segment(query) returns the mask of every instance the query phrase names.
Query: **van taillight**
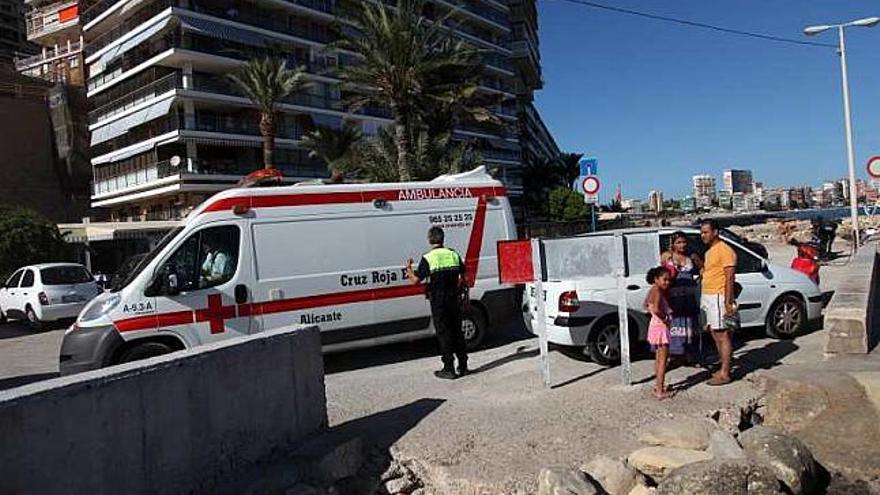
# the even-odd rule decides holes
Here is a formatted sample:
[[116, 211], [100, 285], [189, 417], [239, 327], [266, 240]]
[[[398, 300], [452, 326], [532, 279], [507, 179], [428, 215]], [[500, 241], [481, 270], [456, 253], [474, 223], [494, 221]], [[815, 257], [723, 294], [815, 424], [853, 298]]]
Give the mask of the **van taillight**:
[[564, 312], [576, 312], [580, 305], [579, 301], [578, 296], [576, 291], [567, 291], [562, 293], [559, 297], [558, 310]]
[[49, 301], [47, 296], [45, 292], [41, 292], [38, 294], [38, 298], [41, 305], [48, 305]]

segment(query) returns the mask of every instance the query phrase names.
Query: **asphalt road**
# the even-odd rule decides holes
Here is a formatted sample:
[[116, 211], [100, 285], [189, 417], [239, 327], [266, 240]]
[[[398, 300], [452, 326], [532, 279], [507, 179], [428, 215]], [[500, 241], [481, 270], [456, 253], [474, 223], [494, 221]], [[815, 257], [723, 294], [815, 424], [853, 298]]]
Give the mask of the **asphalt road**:
[[66, 326], [63, 322], [37, 332], [33, 331], [23, 322], [10, 321], [4, 324], [0, 324], [0, 390], [58, 376], [58, 357], [61, 343]]

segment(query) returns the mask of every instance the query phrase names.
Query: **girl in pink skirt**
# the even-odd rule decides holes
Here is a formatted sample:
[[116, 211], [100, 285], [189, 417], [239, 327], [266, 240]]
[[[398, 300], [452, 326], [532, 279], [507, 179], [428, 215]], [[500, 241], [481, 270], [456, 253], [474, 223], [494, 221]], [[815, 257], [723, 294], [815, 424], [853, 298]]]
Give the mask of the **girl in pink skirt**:
[[656, 267], [649, 270], [646, 279], [652, 286], [645, 300], [645, 307], [651, 315], [648, 331], [648, 341], [655, 353], [655, 370], [656, 382], [653, 393], [658, 400], [663, 400], [669, 397], [665, 384], [665, 377], [669, 352], [671, 312], [667, 298], [667, 293], [671, 279], [669, 271], [663, 267]]

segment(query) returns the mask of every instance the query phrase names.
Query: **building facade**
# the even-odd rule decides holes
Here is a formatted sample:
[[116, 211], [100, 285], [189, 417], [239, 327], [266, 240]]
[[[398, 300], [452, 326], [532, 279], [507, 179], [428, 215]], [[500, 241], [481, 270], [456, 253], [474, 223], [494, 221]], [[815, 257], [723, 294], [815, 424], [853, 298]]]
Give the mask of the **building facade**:
[[17, 57], [15, 56], [33, 54], [37, 48], [28, 42], [25, 26], [25, 8], [23, 0], [0, 0], [0, 64], [9, 64]]
[[696, 175], [692, 177], [693, 191], [693, 195], [697, 208], [711, 208], [716, 203], [717, 199], [716, 178], [709, 175]]
[[649, 210], [656, 213], [660, 213], [664, 211], [664, 204], [663, 193], [659, 191], [653, 190], [649, 192], [648, 199], [648, 206]]
[[38, 52], [32, 55], [16, 57], [16, 70], [27, 76], [40, 78], [48, 81], [82, 87], [84, 82], [83, 53], [83, 43], [81, 27], [79, 20], [80, 2], [76, 0], [26, 0], [27, 9], [26, 18], [26, 31], [28, 40], [39, 47]]
[[[368, 108], [349, 114], [341, 103], [348, 95], [337, 76], [338, 67], [354, 62], [350, 55], [327, 48], [346, 28], [335, 0], [99, 0], [81, 13], [88, 77], [86, 86], [91, 108], [89, 121], [93, 175], [92, 206], [108, 210], [112, 220], [163, 220], [179, 218], [211, 194], [234, 185], [243, 175], [261, 167], [260, 139], [256, 109], [223, 77], [249, 59], [271, 53], [306, 69], [309, 88], [286, 99], [281, 106], [276, 144], [276, 166], [290, 182], [327, 177], [324, 165], [313, 160], [299, 144], [304, 133], [319, 127], [340, 127], [344, 121], [354, 122], [369, 136], [390, 122], [390, 112], [383, 108]], [[455, 8], [449, 24], [454, 35], [485, 50], [481, 92], [502, 98], [493, 110], [507, 126], [507, 131], [475, 126], [456, 128], [455, 138], [472, 142], [492, 170], [509, 185], [513, 197], [522, 191], [522, 156], [553, 141], [542, 138], [543, 123], [531, 104], [533, 91], [541, 87], [535, 1], [466, 0], [460, 8], [446, 0], [432, 0], [436, 19]], [[525, 146], [521, 140], [526, 129], [537, 143]]]
[[753, 176], [751, 170], [744, 170], [728, 169], [723, 172], [723, 179], [724, 189], [732, 194], [737, 193], [749, 194], [753, 192], [754, 185]]

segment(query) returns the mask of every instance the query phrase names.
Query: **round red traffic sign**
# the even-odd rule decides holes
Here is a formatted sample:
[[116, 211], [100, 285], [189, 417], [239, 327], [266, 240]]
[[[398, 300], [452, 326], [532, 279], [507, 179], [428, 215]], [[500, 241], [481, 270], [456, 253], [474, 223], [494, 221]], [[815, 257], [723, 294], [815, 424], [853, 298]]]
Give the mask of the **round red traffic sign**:
[[600, 189], [600, 182], [598, 176], [586, 176], [582, 182], [582, 190], [585, 194], [589, 195], [593, 195], [597, 193]]
[[880, 156], [874, 156], [868, 160], [867, 167], [867, 171], [869, 175], [873, 178], [880, 179]]

